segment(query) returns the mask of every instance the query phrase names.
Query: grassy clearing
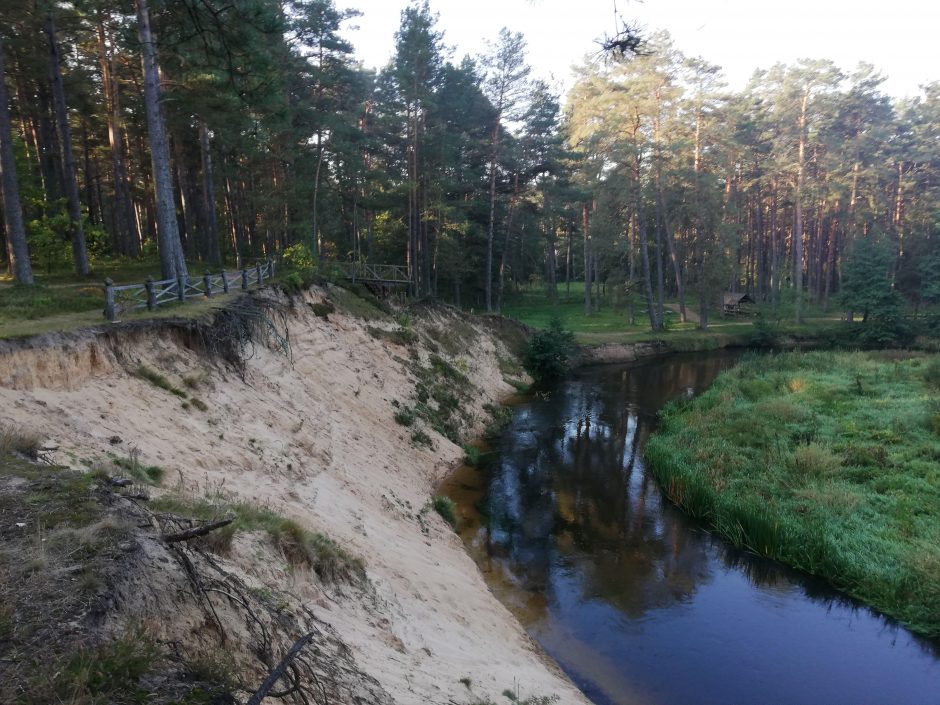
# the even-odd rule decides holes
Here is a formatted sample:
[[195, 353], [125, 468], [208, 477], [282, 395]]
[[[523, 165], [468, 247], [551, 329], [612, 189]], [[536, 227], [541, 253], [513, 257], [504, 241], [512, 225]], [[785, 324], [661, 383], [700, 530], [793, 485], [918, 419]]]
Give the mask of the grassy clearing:
[[240, 531], [260, 531], [266, 533], [291, 566], [308, 566], [324, 581], [364, 585], [366, 578], [365, 569], [361, 560], [353, 556], [326, 535], [306, 530], [295, 521], [284, 517], [269, 509], [244, 502], [233, 502], [221, 497], [194, 498], [172, 493], [161, 496], [151, 503], [155, 510], [207, 522], [227, 517], [235, 518], [233, 523], [211, 533], [199, 540], [207, 549], [221, 553], [227, 552], [236, 533]]
[[940, 373], [940, 357], [892, 353], [849, 353], [813, 352], [748, 358], [695, 400], [674, 402], [663, 411], [660, 429], [648, 440], [645, 451], [649, 466], [673, 501], [736, 544], [820, 576], [925, 636], [940, 636], [940, 398], [936, 386]]
[[[585, 316], [583, 298], [584, 287], [582, 282], [571, 282], [570, 294], [566, 294], [563, 285], [559, 288], [558, 302], [551, 302], [542, 290], [518, 292], [504, 306], [504, 314], [534, 328], [546, 329], [553, 317], [558, 317], [564, 329], [572, 331], [578, 344], [628, 343], [664, 341], [677, 351], [690, 351], [717, 348], [733, 343], [742, 344], [750, 342], [755, 333], [754, 317], [724, 318], [719, 311], [711, 311], [708, 330], [698, 330], [696, 322], [681, 322], [678, 312], [667, 309], [665, 315], [666, 330], [654, 333], [649, 328], [649, 323], [643, 312], [643, 306], [638, 304], [635, 313], [635, 324], [631, 326], [629, 308], [624, 302], [617, 303], [609, 296], [603, 299], [601, 309], [590, 316]], [[798, 327], [786, 324], [780, 325], [780, 333], [787, 334], [814, 335], [839, 321], [838, 313], [826, 313], [812, 306], [807, 306], [805, 323]], [[695, 307], [689, 302], [688, 311], [695, 313]]]

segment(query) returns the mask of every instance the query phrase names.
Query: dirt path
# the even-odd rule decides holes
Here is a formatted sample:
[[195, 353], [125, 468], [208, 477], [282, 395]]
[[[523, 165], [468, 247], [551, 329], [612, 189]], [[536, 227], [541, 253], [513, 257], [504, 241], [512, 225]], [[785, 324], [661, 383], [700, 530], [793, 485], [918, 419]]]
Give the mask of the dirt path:
[[[698, 324], [700, 320], [699, 314], [697, 314], [686, 305], [686, 315], [687, 321], [693, 323]], [[678, 314], [680, 313], [680, 308], [678, 304], [667, 303], [665, 306], [666, 308], [675, 312]]]

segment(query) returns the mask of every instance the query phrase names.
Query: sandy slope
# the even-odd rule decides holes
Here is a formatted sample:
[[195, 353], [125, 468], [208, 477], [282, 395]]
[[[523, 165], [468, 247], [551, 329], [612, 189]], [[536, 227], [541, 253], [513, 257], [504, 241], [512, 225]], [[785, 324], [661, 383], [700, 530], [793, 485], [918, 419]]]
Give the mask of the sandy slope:
[[[58, 446], [57, 460], [79, 467], [111, 453], [126, 455], [136, 448], [142, 463], [164, 467], [167, 485], [180, 484], [193, 494], [221, 491], [269, 506], [332, 538], [364, 560], [374, 593], [326, 596], [311, 574], [294, 574], [241, 557], [248, 580], [286, 589], [316, 604], [319, 618], [329, 623], [351, 648], [359, 665], [399, 703], [468, 703], [487, 697], [500, 702], [502, 690], [516, 687], [521, 695], [557, 695], [564, 704], [587, 701], [538, 651], [509, 612], [493, 597], [458, 538], [427, 504], [437, 484], [459, 460], [462, 450], [429, 429], [435, 448], [414, 448], [409, 430], [395, 423], [393, 401], [406, 403], [414, 396], [415, 380], [407, 366], [412, 355], [426, 361], [428, 352], [420, 344], [410, 349], [370, 335], [367, 325], [396, 329], [392, 319], [366, 322], [338, 311], [325, 320], [314, 315], [306, 304], [323, 300], [325, 290], [311, 290], [288, 318], [293, 361], [275, 349], [259, 346], [247, 364], [244, 380], [229, 367], [209, 361], [168, 332], [90, 333], [0, 348], [0, 420], [39, 430]], [[510, 355], [503, 344], [480, 323], [469, 324], [453, 312], [429, 311], [414, 315], [416, 331], [462, 332], [460, 363], [472, 383], [473, 431], [479, 432], [486, 418], [482, 406], [512, 392], [499, 371], [497, 355]], [[180, 398], [132, 374], [142, 364], [158, 371], [182, 389], [184, 377], [199, 378], [194, 394], [209, 406], [207, 412], [182, 408]], [[472, 691], [459, 681], [469, 677]]]

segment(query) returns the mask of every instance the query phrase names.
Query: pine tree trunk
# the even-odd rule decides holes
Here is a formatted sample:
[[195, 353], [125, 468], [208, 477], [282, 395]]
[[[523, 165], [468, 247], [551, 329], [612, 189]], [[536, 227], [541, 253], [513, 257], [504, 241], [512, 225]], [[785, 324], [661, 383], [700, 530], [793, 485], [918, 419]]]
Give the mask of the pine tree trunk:
[[3, 211], [5, 222], [7, 252], [11, 271], [16, 282], [25, 285], [33, 284], [33, 278], [18, 187], [9, 108], [9, 100], [5, 80], [5, 53], [2, 36], [0, 36], [0, 181], [2, 181]]
[[498, 155], [499, 125], [498, 121], [494, 128], [491, 139], [491, 155], [489, 169], [489, 215], [487, 235], [487, 247], [485, 265], [485, 296], [487, 312], [493, 312], [492, 299], [492, 288], [493, 248], [495, 225], [496, 187], [496, 167]]
[[45, 194], [48, 204], [56, 204], [63, 195], [64, 188], [62, 174], [61, 160], [55, 130], [54, 120], [51, 118], [52, 112], [48, 91], [43, 81], [37, 81], [36, 97], [37, 101], [37, 137], [39, 144], [40, 166]]
[[801, 306], [803, 283], [803, 225], [802, 194], [805, 170], [806, 120], [809, 95], [809, 87], [804, 91], [799, 122], [799, 138], [797, 176], [794, 210], [793, 255], [794, 286], [795, 296], [795, 320], [796, 324], [801, 324]]
[[102, 83], [106, 106], [109, 143], [111, 158], [114, 195], [113, 241], [115, 245], [115, 251], [128, 256], [135, 257], [139, 255], [139, 235], [136, 228], [130, 191], [124, 146], [123, 118], [120, 101], [120, 90], [114, 75], [113, 58], [108, 51], [103, 20], [99, 19], [97, 26], [99, 61], [101, 67]]
[[657, 315], [656, 306], [654, 299], [650, 261], [645, 222], [643, 215], [642, 180], [641, 158], [637, 138], [640, 126], [640, 119], [638, 113], [634, 119], [633, 130], [634, 152], [633, 176], [635, 189], [635, 209], [640, 253], [642, 266], [644, 292], [652, 331], [660, 331], [660, 321]]
[[200, 121], [199, 132], [202, 174], [202, 195], [207, 247], [206, 255], [209, 263], [218, 267], [222, 263], [218, 230], [218, 219], [216, 207], [212, 161], [208, 129], [205, 121]]
[[77, 178], [63, 81], [61, 73], [61, 62], [59, 46], [56, 40], [54, 19], [51, 12], [46, 15], [45, 28], [48, 45], [49, 75], [53, 93], [54, 112], [59, 132], [65, 190], [71, 227], [73, 259], [76, 272], [79, 276], [87, 276], [89, 272], [89, 265], [83, 225]]
[[158, 239], [162, 274], [165, 279], [186, 275], [186, 264], [183, 257], [176, 216], [169, 144], [160, 104], [160, 83], [155, 44], [151, 29], [148, 0], [136, 0], [138, 23], [138, 34], [141, 46], [144, 81], [144, 100], [148, 129], [153, 177]]
[[582, 208], [583, 253], [584, 277], [584, 312], [586, 316], [590, 316], [592, 312], [592, 302], [591, 261], [591, 257], [589, 235], [589, 222], [587, 205], [583, 203]]

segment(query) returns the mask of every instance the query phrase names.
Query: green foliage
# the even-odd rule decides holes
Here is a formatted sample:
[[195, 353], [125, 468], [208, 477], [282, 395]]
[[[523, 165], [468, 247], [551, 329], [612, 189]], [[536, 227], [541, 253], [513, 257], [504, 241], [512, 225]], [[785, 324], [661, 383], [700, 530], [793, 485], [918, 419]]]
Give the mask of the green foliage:
[[890, 276], [890, 270], [894, 255], [889, 244], [883, 240], [873, 236], [857, 238], [843, 267], [840, 300], [844, 308], [861, 314], [865, 323], [871, 318], [883, 321], [894, 321], [900, 317], [903, 303], [899, 293], [894, 290]]
[[185, 398], [188, 396], [186, 392], [176, 387], [165, 377], [161, 374], [144, 365], [139, 365], [136, 371], [137, 376], [149, 382], [153, 385], [180, 397]]
[[482, 455], [481, 451], [477, 446], [466, 444], [463, 445], [464, 455], [464, 463], [472, 467], [479, 467]]
[[413, 408], [402, 408], [395, 412], [394, 417], [395, 421], [400, 425], [407, 427], [409, 427], [413, 425], [416, 419], [416, 414]]
[[329, 300], [322, 302], [311, 303], [310, 307], [314, 314], [320, 318], [327, 320], [329, 315], [335, 311], [335, 307]]
[[453, 500], [445, 496], [437, 496], [433, 498], [432, 505], [433, 509], [456, 531], [457, 526], [456, 505]]
[[128, 631], [117, 639], [79, 650], [59, 669], [49, 669], [47, 673], [37, 676], [34, 692], [26, 693], [22, 701], [23, 705], [30, 705], [48, 702], [86, 703], [90, 705], [105, 705], [111, 703], [143, 703], [147, 701], [147, 694], [140, 680], [155, 665], [161, 651], [154, 639], [141, 629], [137, 628]]
[[133, 448], [131, 454], [127, 457], [112, 456], [111, 460], [116, 467], [127, 472], [133, 479], [146, 484], [155, 485], [159, 485], [162, 481], [165, 474], [163, 468], [153, 465], [149, 466], [145, 466], [140, 463], [139, 453]]
[[560, 320], [556, 318], [552, 318], [547, 329], [536, 331], [532, 336], [524, 355], [523, 362], [526, 370], [535, 381], [539, 383], [550, 382], [561, 378], [568, 372], [570, 364], [570, 356], [574, 348], [574, 339], [572, 333], [563, 329]]
[[234, 519], [233, 523], [196, 541], [211, 550], [223, 553], [229, 550], [235, 534], [240, 531], [264, 531], [291, 566], [311, 568], [323, 581], [363, 584], [367, 577], [361, 559], [353, 556], [325, 534], [309, 531], [292, 519], [288, 519], [268, 508], [241, 501], [231, 501], [223, 496], [197, 498], [168, 493], [155, 499], [152, 504], [155, 509], [208, 522], [228, 517]]
[[818, 352], [749, 357], [722, 377], [702, 396], [666, 406], [659, 427], [644, 447], [647, 463], [669, 498], [692, 515], [706, 521], [735, 544], [818, 575], [926, 635], [940, 635], [940, 518], [932, 508], [940, 504], [940, 475], [935, 471], [940, 454], [940, 411], [932, 381], [940, 359], [900, 353], [844, 353]]
[[491, 404], [484, 404], [484, 410], [490, 415], [490, 419], [486, 425], [484, 431], [484, 437], [488, 439], [497, 438], [511, 421], [513, 412], [511, 407]]
[[300, 271], [315, 269], [317, 264], [315, 256], [306, 242], [299, 242], [291, 245], [285, 248], [281, 254], [281, 260], [283, 265], [291, 269]]
[[430, 449], [434, 448], [433, 440], [426, 432], [421, 429], [412, 430], [411, 439], [412, 444], [417, 447], [422, 447]]
[[925, 366], [924, 373], [924, 379], [927, 384], [935, 390], [940, 391], [940, 357], [935, 356], [930, 358]]

